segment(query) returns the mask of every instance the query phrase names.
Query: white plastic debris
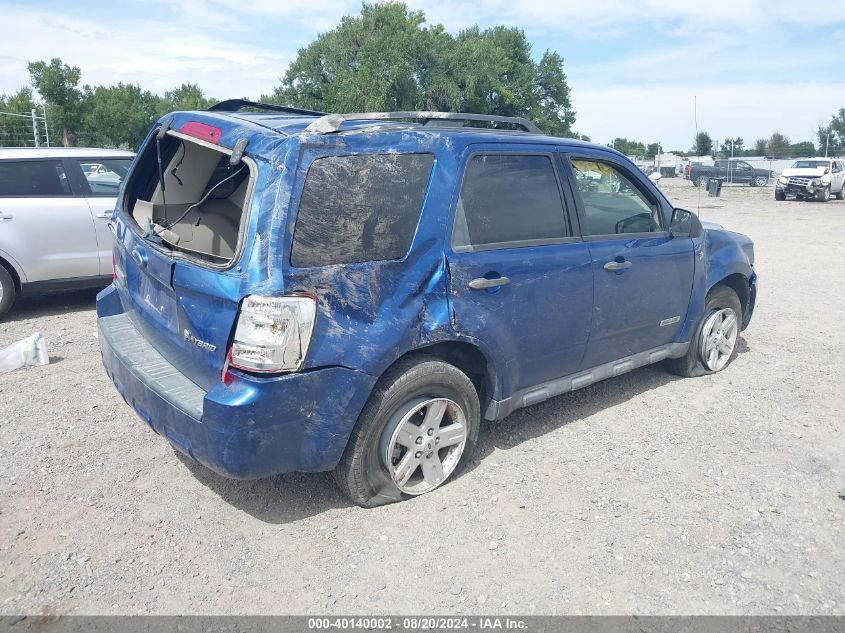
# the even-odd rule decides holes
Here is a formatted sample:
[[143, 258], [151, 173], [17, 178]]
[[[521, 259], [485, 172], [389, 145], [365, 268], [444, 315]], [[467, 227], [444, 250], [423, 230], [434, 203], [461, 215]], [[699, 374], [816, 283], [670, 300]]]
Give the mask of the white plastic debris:
[[49, 364], [49, 357], [47, 347], [47, 343], [40, 333], [36, 333], [1, 350], [0, 351], [0, 373], [6, 373], [25, 366], [32, 366]]

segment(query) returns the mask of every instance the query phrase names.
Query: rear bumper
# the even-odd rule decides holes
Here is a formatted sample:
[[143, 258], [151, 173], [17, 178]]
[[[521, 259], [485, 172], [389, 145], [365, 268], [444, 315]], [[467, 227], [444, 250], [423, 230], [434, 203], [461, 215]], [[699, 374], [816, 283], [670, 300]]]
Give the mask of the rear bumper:
[[99, 340], [105, 369], [121, 396], [155, 432], [165, 437], [176, 449], [224, 476], [241, 479], [258, 478], [286, 472], [331, 470], [339, 461], [358, 416], [377, 379], [369, 374], [341, 367], [335, 367], [276, 377], [261, 378], [233, 372], [234, 380], [226, 386], [222, 381], [206, 393], [182, 375], [159, 354], [134, 327], [125, 313], [115, 313], [113, 302], [118, 299], [115, 287], [111, 286], [98, 295], [98, 320]]

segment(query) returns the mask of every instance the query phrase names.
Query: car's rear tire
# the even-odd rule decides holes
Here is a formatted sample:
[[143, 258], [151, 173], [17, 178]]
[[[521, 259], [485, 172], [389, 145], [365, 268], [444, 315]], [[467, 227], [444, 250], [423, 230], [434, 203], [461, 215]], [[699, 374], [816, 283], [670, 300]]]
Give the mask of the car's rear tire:
[[830, 187], [829, 185], [820, 191], [816, 193], [816, 200], [820, 202], [827, 202], [830, 198]]
[[775, 193], [775, 200], [778, 201], [785, 201], [786, 199], [786, 194], [782, 192], [776, 190]]
[[763, 176], [756, 176], [751, 182], [752, 186], [759, 187], [764, 187], [768, 185], [769, 179]]
[[434, 357], [421, 355], [401, 361], [379, 380], [360, 416], [343, 455], [334, 472], [335, 480], [343, 492], [356, 504], [363, 507], [372, 507], [410, 498], [433, 490], [453, 477], [469, 460], [477, 441], [480, 422], [480, 404], [476, 389], [469, 377], [456, 367]]
[[685, 356], [667, 361], [666, 366], [672, 372], [685, 377], [696, 377], [715, 373], [723, 370], [733, 361], [737, 354], [739, 334], [742, 321], [742, 310], [740, 302], [735, 290], [723, 285], [716, 285], [707, 296], [702, 317], [697, 325], [688, 350]]
[[11, 275], [6, 269], [4, 265], [0, 264], [0, 316], [4, 315], [12, 306], [16, 298], [17, 290], [13, 279]]
[[702, 176], [700, 175], [695, 178], [694, 182], [695, 186], [707, 186], [708, 178], [707, 176]]

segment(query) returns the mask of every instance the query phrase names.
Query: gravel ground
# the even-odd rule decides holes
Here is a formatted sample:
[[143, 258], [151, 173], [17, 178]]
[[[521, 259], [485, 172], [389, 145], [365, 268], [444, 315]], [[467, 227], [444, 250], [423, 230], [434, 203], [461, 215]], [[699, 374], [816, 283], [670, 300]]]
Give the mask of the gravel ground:
[[506, 420], [483, 427], [475, 462], [459, 478], [434, 493], [403, 503], [366, 511], [348, 504], [327, 475], [290, 475], [252, 482], [227, 481], [181, 458], [121, 401], [101, 368], [95, 338], [94, 292], [82, 292], [22, 302], [0, 324], [0, 347], [40, 330], [50, 343], [51, 365], [0, 375], [0, 613], [159, 614], [194, 613], [464, 613], [845, 614], [845, 502], [837, 496], [845, 487], [842, 316], [845, 312], [845, 259], [841, 255], [845, 203], [774, 203], [771, 188], [725, 187], [720, 201], [705, 197], [683, 180], [666, 179], [662, 186], [681, 207], [700, 208], [701, 216], [754, 237], [761, 285], [755, 317], [742, 339], [739, 357], [727, 371], [704, 379], [677, 379], [657, 367], [646, 368], [515, 413]]

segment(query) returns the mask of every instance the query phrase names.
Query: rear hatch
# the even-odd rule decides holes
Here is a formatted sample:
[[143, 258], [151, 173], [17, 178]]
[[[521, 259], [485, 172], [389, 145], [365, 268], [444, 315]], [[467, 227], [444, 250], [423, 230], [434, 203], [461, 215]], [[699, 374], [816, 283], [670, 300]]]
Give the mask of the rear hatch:
[[[267, 157], [276, 155], [285, 137], [233, 117], [187, 113], [174, 116], [165, 134], [152, 133], [130, 173], [114, 219], [117, 240], [114, 254], [116, 284], [124, 307], [135, 326], [168, 361], [206, 391], [219, 382], [241, 299], [255, 286], [268, 278], [266, 266], [247, 275], [249, 267], [238, 264], [249, 257], [261, 215], [272, 217], [276, 195], [269, 195], [283, 177]], [[269, 208], [262, 208], [260, 200], [269, 201]], [[236, 155], [246, 145], [242, 158]]]

